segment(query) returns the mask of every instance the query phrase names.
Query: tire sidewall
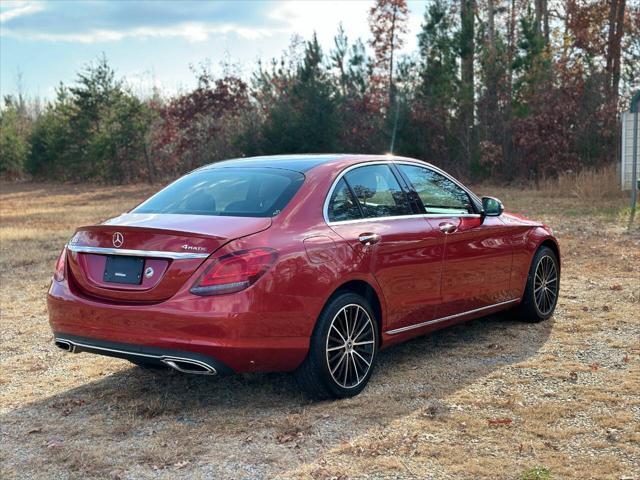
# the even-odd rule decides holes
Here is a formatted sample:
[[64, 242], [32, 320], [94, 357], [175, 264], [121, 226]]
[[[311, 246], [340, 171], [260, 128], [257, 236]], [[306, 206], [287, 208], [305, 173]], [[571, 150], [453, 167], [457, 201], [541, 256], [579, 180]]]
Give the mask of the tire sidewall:
[[[314, 363], [319, 370], [320, 376], [324, 385], [335, 397], [342, 398], [354, 396], [361, 392], [367, 384], [375, 367], [378, 352], [379, 342], [379, 331], [377, 319], [368, 301], [360, 295], [353, 293], [343, 293], [333, 297], [323, 310], [318, 320], [312, 339], [310, 347], [310, 353], [313, 357]], [[326, 359], [326, 343], [329, 330], [334, 317], [341, 309], [350, 304], [357, 304], [364, 308], [372, 321], [375, 339], [373, 356], [369, 370], [361, 383], [354, 387], [350, 388], [346, 388], [337, 384], [330, 373], [329, 366]]]
[[[544, 246], [537, 251], [533, 260], [527, 284], [527, 292], [526, 292], [528, 303], [533, 310], [540, 321], [549, 319], [554, 314], [560, 294], [560, 272], [559, 263], [556, 254], [548, 247]], [[543, 314], [539, 309], [536, 301], [535, 300], [535, 274], [538, 266], [544, 257], [550, 257], [554, 264], [557, 274], [557, 287], [556, 296], [553, 303], [553, 306], [547, 314]]]

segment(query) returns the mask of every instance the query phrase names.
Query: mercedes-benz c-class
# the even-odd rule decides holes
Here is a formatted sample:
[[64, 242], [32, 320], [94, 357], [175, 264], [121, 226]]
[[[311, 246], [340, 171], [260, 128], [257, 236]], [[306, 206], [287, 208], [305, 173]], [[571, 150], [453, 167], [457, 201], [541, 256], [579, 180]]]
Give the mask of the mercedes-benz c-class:
[[560, 250], [551, 229], [541, 223], [505, 212], [499, 199], [478, 196], [442, 170], [419, 160], [392, 156], [356, 155], [291, 155], [228, 160], [205, 166], [183, 176], [128, 212], [104, 222], [78, 228], [59, 256], [48, 295], [48, 311], [56, 345], [70, 352], [87, 352], [123, 358], [145, 367], [169, 367], [187, 373], [210, 375], [260, 371], [294, 371], [305, 391], [318, 398], [337, 398], [357, 395], [369, 381], [380, 349], [431, 331], [506, 309], [522, 321], [537, 322], [551, 317], [557, 303], [560, 281]]

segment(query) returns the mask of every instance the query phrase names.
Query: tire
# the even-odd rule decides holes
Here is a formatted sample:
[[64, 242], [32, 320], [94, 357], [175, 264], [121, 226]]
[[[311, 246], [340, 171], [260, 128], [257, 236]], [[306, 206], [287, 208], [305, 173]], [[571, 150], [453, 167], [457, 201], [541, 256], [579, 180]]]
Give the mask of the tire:
[[379, 341], [378, 323], [369, 302], [359, 295], [346, 291], [331, 298], [320, 315], [311, 338], [309, 352], [306, 359], [296, 372], [298, 382], [302, 389], [311, 397], [318, 400], [333, 398], [344, 398], [356, 396], [364, 389], [370, 378], [375, 364]]
[[560, 289], [560, 270], [558, 260], [554, 251], [548, 247], [544, 246], [538, 249], [535, 254], [530, 268], [522, 301], [517, 310], [520, 319], [526, 322], [534, 323], [546, 320], [552, 316], [556, 307]]

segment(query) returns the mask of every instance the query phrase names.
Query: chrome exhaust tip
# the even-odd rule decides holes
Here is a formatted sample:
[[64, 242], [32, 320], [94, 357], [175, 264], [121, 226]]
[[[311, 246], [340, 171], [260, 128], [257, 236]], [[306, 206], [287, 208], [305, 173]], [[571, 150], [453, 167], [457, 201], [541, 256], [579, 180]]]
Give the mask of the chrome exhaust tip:
[[68, 341], [63, 339], [59, 339], [57, 338], [54, 340], [54, 344], [59, 348], [67, 352], [71, 353], [75, 353], [76, 347], [75, 349], [75, 345]]
[[203, 375], [216, 375], [217, 373], [215, 368], [203, 362], [191, 359], [168, 357], [163, 357], [161, 361], [173, 369], [183, 373]]

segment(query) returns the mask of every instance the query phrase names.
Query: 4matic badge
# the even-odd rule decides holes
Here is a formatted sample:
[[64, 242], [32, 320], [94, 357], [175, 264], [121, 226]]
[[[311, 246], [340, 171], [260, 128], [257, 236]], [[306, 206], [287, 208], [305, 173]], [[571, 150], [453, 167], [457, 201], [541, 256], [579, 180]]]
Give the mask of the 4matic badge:
[[189, 244], [185, 244], [180, 247], [184, 250], [199, 252], [205, 252], [206, 250], [206, 248], [204, 247], [188, 245]]

